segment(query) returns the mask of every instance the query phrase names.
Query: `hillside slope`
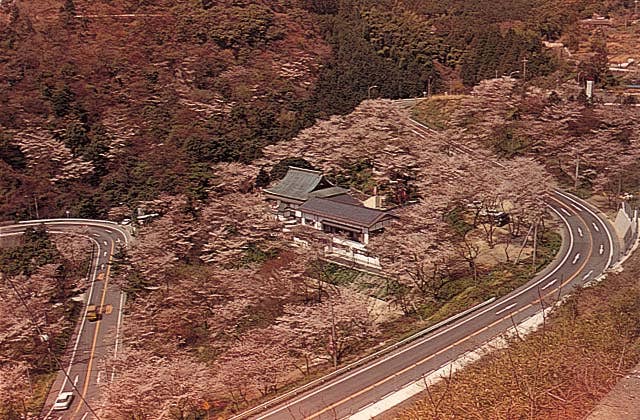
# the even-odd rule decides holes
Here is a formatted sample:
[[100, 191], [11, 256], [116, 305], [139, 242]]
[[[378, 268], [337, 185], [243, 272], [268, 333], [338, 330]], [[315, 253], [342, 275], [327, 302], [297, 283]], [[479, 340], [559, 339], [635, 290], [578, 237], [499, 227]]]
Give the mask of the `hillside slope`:
[[0, 210], [3, 215], [26, 216], [35, 193], [42, 213], [56, 213], [64, 202], [73, 215], [90, 216], [116, 202], [151, 198], [159, 192], [190, 192], [198, 199], [212, 174], [203, 162], [253, 159], [263, 145], [291, 136], [305, 120], [300, 104], [310, 96], [320, 65], [329, 53], [308, 13], [299, 7], [285, 8], [277, 2], [179, 2], [168, 1], [130, 2], [3, 2], [0, 16], [5, 24], [0, 37], [0, 134], [7, 145], [18, 146], [17, 160], [7, 160], [3, 152], [0, 186], [11, 202]]

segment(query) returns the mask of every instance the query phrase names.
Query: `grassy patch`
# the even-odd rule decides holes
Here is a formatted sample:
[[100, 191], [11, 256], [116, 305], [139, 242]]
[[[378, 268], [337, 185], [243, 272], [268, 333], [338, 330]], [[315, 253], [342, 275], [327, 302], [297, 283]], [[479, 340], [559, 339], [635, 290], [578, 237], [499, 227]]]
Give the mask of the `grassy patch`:
[[57, 376], [57, 372], [52, 372], [50, 373], [38, 374], [31, 377], [33, 389], [32, 397], [26, 402], [27, 411], [35, 415], [39, 413], [44, 405], [49, 391]]
[[551, 262], [560, 248], [562, 240], [560, 235], [554, 232], [546, 231], [540, 243], [535, 269], [532, 265], [531, 259], [523, 260], [520, 264], [502, 263], [493, 268], [490, 272], [480, 274], [477, 283], [469, 276], [462, 277], [447, 285], [443, 294], [451, 298], [421, 308], [421, 316], [430, 324], [434, 324], [491, 298], [503, 296], [529, 281], [535, 273]]
[[520, 133], [511, 126], [508, 125], [499, 127], [493, 131], [491, 138], [492, 147], [497, 156], [508, 158], [522, 155], [527, 152], [533, 141], [527, 136]]
[[450, 95], [446, 96], [433, 96], [427, 99], [421, 101], [413, 108], [412, 117], [431, 128], [437, 130], [443, 130], [449, 127], [453, 111], [458, 107], [460, 103], [466, 96], [464, 95]]
[[258, 244], [249, 244], [245, 250], [245, 254], [242, 258], [242, 265], [246, 266], [251, 265], [258, 264], [262, 264], [269, 260], [276, 258], [278, 254], [278, 249], [269, 249], [265, 250], [261, 248]]
[[359, 271], [342, 266], [337, 264], [331, 263], [326, 263], [324, 269], [324, 274], [327, 282], [333, 285], [339, 286], [343, 286], [351, 284], [355, 282], [360, 279], [363, 273]]

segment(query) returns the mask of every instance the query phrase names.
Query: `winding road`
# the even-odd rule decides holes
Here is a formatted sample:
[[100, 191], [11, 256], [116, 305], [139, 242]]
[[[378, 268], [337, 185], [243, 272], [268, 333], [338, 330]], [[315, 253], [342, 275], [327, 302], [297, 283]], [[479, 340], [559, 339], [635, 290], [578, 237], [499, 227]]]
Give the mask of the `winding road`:
[[619, 240], [612, 226], [595, 208], [569, 194], [558, 191], [549, 197], [548, 203], [550, 210], [562, 223], [563, 244], [555, 260], [551, 264], [528, 283], [509, 294], [488, 304], [464, 317], [365, 365], [356, 368], [294, 397], [288, 395], [246, 412], [235, 418], [278, 419], [369, 419], [391, 408], [400, 401], [393, 397], [406, 387], [502, 334], [515, 324], [519, 324], [537, 314], [543, 309], [550, 306], [573, 289], [595, 279], [620, 258]]
[[[524, 286], [398, 349], [301, 393], [294, 391], [239, 415], [234, 418], [279, 419], [367, 419], [380, 414], [400, 402], [394, 397], [399, 391], [498, 336], [510, 328], [538, 314], [544, 307], [548, 307], [575, 288], [595, 279], [620, 258], [619, 240], [612, 226], [595, 208], [569, 194], [557, 191], [548, 198], [549, 209], [562, 223], [563, 242], [557, 257], [550, 265]], [[101, 320], [89, 322], [86, 317], [86, 307], [65, 359], [66, 373], [60, 372], [52, 388], [43, 413], [44, 418], [85, 419], [94, 418], [90, 409], [98, 394], [97, 385], [115, 373], [101, 370], [101, 359], [118, 351], [124, 294], [109, 284], [110, 264], [115, 250], [119, 245], [128, 246], [130, 239], [128, 232], [120, 226], [110, 222], [75, 219], [52, 220], [23, 222], [17, 225], [0, 227], [0, 235], [18, 235], [27, 227], [44, 223], [50, 233], [78, 232], [78, 227], [95, 245], [90, 288], [86, 293], [85, 302], [109, 309]], [[63, 391], [73, 391], [75, 396], [71, 408], [63, 412], [52, 412], [51, 407], [57, 395]]]
[[[24, 222], [13, 225], [0, 227], [0, 236], [17, 235], [22, 234], [26, 228], [44, 225], [49, 233], [56, 234], [63, 233], [86, 236], [94, 245], [90, 276], [91, 286], [85, 293], [83, 312], [75, 332], [68, 346], [67, 355], [59, 360], [66, 366], [64, 372], [60, 371], [50, 391], [44, 408], [40, 418], [78, 419], [96, 418], [90, 412], [98, 394], [97, 387], [101, 381], [107, 381], [115, 372], [102, 371], [100, 361], [106, 356], [117, 353], [125, 294], [109, 283], [112, 256], [119, 246], [128, 247], [131, 240], [129, 232], [121, 226], [114, 223], [96, 220], [74, 219], [51, 219]], [[74, 398], [69, 409], [64, 411], [52, 411], [53, 404], [59, 393], [65, 391], [73, 392]], [[94, 304], [105, 312], [100, 320], [91, 323], [87, 318], [86, 307], [90, 303]]]

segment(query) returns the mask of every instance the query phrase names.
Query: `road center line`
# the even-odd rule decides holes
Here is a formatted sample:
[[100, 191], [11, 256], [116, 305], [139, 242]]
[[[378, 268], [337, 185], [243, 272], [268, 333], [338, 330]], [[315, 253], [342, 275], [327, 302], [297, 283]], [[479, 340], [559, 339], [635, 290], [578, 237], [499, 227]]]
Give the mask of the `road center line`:
[[[85, 400], [89, 384], [92, 366], [95, 354], [96, 344], [97, 346], [98, 335], [101, 323], [101, 320], [97, 320], [95, 326], [94, 335], [91, 349], [89, 359], [87, 366], [87, 371], [83, 386], [82, 395], [82, 400]], [[111, 265], [110, 263], [114, 250], [114, 242], [112, 242], [111, 247], [109, 259], [109, 263], [105, 275], [100, 306], [100, 311], [103, 308], [106, 297], [106, 293], [108, 285], [109, 279], [109, 273]], [[76, 411], [74, 413], [74, 417], [78, 412], [83, 404], [78, 404]]]
[[[405, 373], [443, 353], [472, 338], [519, 313], [533, 306], [539, 304], [537, 300], [526, 305], [519, 309], [514, 313], [505, 316], [484, 327], [444, 348], [436, 352], [393, 374], [382, 379], [377, 382], [346, 397], [341, 400], [326, 407], [310, 415], [305, 417], [305, 420], [309, 420], [317, 417], [331, 410], [358, 396], [363, 394], [376, 387], [400, 375]], [[560, 288], [571, 282], [586, 265], [588, 258], [579, 269], [563, 283]], [[554, 289], [542, 297], [543, 299], [553, 294], [555, 291]], [[444, 365], [451, 363], [451, 360]]]
[[[595, 219], [601, 222], [607, 236], [609, 244], [609, 254], [607, 263], [605, 269], [612, 265], [614, 248], [613, 238], [607, 226], [597, 214], [587, 206], [581, 204], [587, 212], [591, 214]], [[578, 202], [570, 195], [556, 190], [555, 193], [574, 203]]]

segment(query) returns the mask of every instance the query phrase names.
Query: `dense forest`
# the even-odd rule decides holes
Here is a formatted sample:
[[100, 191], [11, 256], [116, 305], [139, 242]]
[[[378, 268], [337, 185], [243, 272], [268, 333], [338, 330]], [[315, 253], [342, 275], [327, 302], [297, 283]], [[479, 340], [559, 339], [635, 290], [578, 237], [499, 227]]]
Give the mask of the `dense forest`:
[[250, 162], [260, 157], [264, 146], [288, 139], [318, 119], [350, 111], [365, 97], [406, 98], [428, 93], [465, 91], [482, 79], [519, 71], [526, 58], [528, 79], [551, 73], [558, 64], [542, 47], [542, 39], [555, 39], [578, 18], [620, 6], [624, 1], [595, 2], [517, 1], [374, 1], [264, 0], [260, 1], [168, 0], [126, 1], [122, 2], [69, 0], [54, 2], [12, 0], [0, 4], [0, 168], [0, 217], [7, 219], [48, 216], [104, 217], [109, 208], [123, 203], [133, 210], [138, 202], [163, 194], [187, 193], [192, 203], [205, 200], [218, 175], [209, 166], [216, 162]]

